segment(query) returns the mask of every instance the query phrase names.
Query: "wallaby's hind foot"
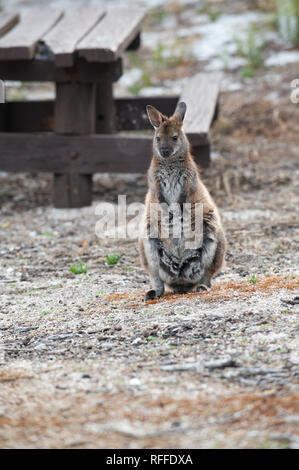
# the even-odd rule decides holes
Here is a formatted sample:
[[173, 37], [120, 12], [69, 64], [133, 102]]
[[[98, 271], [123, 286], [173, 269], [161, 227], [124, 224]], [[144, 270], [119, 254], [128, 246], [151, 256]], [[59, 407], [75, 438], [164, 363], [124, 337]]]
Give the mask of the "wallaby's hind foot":
[[144, 301], [153, 300], [154, 300], [162, 296], [164, 292], [164, 288], [161, 292], [161, 290], [158, 291], [154, 289], [150, 289], [152, 290], [147, 291], [144, 298]]
[[210, 286], [203, 284], [199, 284], [201, 285], [197, 286], [196, 292], [206, 292], [210, 291], [211, 287], [210, 289]]
[[156, 299], [160, 297], [164, 294], [164, 282], [159, 278], [158, 274], [156, 274], [150, 276], [151, 280], [150, 284], [151, 288], [150, 290], [146, 292], [144, 300], [146, 301], [148, 300], [152, 300]]

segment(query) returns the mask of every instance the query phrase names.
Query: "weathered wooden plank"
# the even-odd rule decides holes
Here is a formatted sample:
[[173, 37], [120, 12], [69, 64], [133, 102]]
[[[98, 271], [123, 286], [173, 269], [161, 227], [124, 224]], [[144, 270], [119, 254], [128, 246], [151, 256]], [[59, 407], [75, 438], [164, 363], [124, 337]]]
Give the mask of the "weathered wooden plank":
[[100, 63], [89, 63], [84, 59], [76, 59], [74, 67], [64, 68], [57, 68], [53, 61], [49, 61], [34, 59], [36, 60], [15, 60], [0, 62], [0, 76], [2, 80], [40, 81], [67, 82], [98, 82], [102, 80], [110, 80], [117, 81], [120, 77], [122, 73], [122, 60], [120, 59], [114, 62]]
[[107, 136], [99, 134], [76, 136], [59, 135], [52, 133], [32, 134], [10, 133], [0, 133], [1, 142], [0, 165], [0, 170], [7, 171], [34, 171], [60, 173], [74, 173], [87, 174], [99, 172], [122, 172], [126, 173], [146, 171], [150, 162], [152, 142], [152, 136], [127, 136], [116, 134]]
[[[58, 135], [51, 133], [32, 134], [18, 133], [0, 133], [1, 150], [0, 157], [0, 171], [35, 171], [44, 172], [89, 174], [99, 172], [142, 173], [148, 169], [152, 153], [152, 135], [128, 135], [120, 134], [104, 135], [100, 134], [76, 136]], [[205, 145], [196, 148], [195, 159], [197, 163], [201, 164], [201, 153], [205, 151]]]
[[80, 56], [84, 57], [91, 62], [109, 62], [117, 59], [132, 42], [139, 32], [146, 15], [146, 10], [142, 8], [115, 8], [108, 11], [106, 15], [96, 27], [78, 44], [77, 49]]
[[138, 97], [120, 98], [116, 99], [116, 122], [117, 130], [140, 130], [153, 129], [149, 122], [146, 110], [146, 105], [151, 105], [157, 108], [164, 114], [168, 116], [172, 115], [178, 102], [178, 96], [166, 96], [142, 97], [136, 96]]
[[[18, 101], [7, 102], [0, 106], [0, 120], [2, 123], [1, 130], [5, 132], [40, 132], [53, 131], [54, 127], [54, 101], [50, 100], [45, 101], [24, 101], [16, 102]], [[0, 135], [0, 143], [1, 141], [1, 133]]]
[[9, 32], [4, 37], [0, 39], [0, 60], [13, 60], [32, 59], [34, 56], [36, 46], [38, 42], [60, 19], [63, 15], [63, 10], [44, 8], [37, 8], [31, 9], [21, 17], [21, 21]]
[[0, 38], [3, 36], [15, 26], [19, 21], [19, 14], [16, 13], [2, 12], [0, 14]]
[[187, 105], [187, 110], [184, 122], [185, 133], [197, 135], [207, 135], [210, 129], [217, 103], [220, 85], [221, 73], [199, 73], [188, 80], [186, 85], [180, 97], [180, 101], [185, 101]]
[[[54, 107], [54, 101], [49, 100], [45, 101], [33, 101], [7, 102], [0, 107], [0, 115], [4, 116], [5, 109], [5, 125], [4, 130], [7, 132], [32, 132], [53, 131]], [[120, 98], [114, 99], [115, 112], [116, 116], [115, 131], [151, 130], [145, 110], [145, 107], [148, 103], [154, 106], [166, 115], [171, 115], [176, 106], [178, 100], [178, 96], [163, 96], [159, 97], [140, 97]], [[111, 87], [107, 89], [107, 83], [105, 87], [97, 86], [96, 132], [105, 133], [112, 132], [114, 128], [114, 111], [110, 109], [106, 102], [101, 101], [101, 97], [105, 91], [110, 93], [107, 95], [111, 97]], [[189, 139], [193, 146], [198, 146], [205, 145], [209, 142], [207, 134], [193, 134], [187, 133]], [[108, 122], [104, 121], [106, 116]], [[76, 106], [75, 100], [73, 105]], [[74, 117], [76, 113], [72, 113]]]
[[[178, 96], [144, 97], [140, 97], [120, 98], [114, 99], [114, 106], [111, 110], [109, 105], [112, 94], [111, 86], [104, 81], [103, 85], [97, 83], [97, 108], [96, 133], [109, 133], [115, 130], [119, 131], [126, 130], [140, 130], [151, 129], [145, 110], [146, 105], [150, 104], [158, 108], [163, 114], [170, 115], [175, 108], [178, 100]], [[5, 115], [5, 127], [2, 126], [2, 130], [9, 132], [49, 132], [54, 130], [54, 101], [50, 100], [44, 101], [16, 101], [8, 102], [0, 106], [0, 118], [4, 121], [4, 110], [6, 110]], [[115, 118], [116, 122], [114, 123], [114, 108], [115, 106]]]
[[60, 67], [69, 67], [73, 66], [74, 60], [74, 53], [76, 46], [92, 29], [103, 17], [105, 14], [105, 9], [98, 7], [96, 8], [90, 7], [66, 9], [64, 16], [57, 25], [52, 28], [41, 40], [50, 48], [55, 58], [56, 65]]

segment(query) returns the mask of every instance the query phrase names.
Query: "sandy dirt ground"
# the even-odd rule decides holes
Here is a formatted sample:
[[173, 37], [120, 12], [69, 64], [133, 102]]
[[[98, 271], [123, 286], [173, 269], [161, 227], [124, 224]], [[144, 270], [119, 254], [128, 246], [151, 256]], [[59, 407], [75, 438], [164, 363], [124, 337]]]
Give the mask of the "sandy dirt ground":
[[[298, 73], [298, 66], [294, 64], [261, 71], [244, 88], [221, 93], [219, 117], [212, 130], [213, 158], [210, 168], [201, 173], [220, 209], [228, 241], [227, 265], [214, 282], [211, 291], [198, 294], [164, 296], [161, 300], [144, 303], [143, 297], [148, 285], [147, 276], [140, 266], [136, 240], [99, 239], [94, 233], [98, 217], [94, 210], [99, 201], [117, 202], [117, 194], [126, 194], [128, 202], [143, 201], [146, 190], [145, 175], [94, 175], [94, 202], [92, 207], [70, 211], [53, 209], [51, 205], [51, 174], [0, 174], [0, 447], [8, 448], [299, 448], [299, 284], [298, 255], [299, 159], [298, 106], [290, 102], [290, 82]], [[87, 274], [73, 274], [69, 267], [79, 260], [88, 267]], [[107, 265], [106, 256], [116, 253], [121, 257], [116, 265]]]

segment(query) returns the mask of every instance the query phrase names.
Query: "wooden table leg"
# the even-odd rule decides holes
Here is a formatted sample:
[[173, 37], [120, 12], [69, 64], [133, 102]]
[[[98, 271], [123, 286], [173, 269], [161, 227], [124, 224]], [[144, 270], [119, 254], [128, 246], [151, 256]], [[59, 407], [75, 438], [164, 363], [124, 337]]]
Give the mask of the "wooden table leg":
[[[72, 135], [85, 134], [91, 134], [95, 132], [96, 122], [96, 101], [95, 84], [89, 83], [56, 83], [56, 96], [54, 114], [54, 131], [58, 134], [68, 134]], [[91, 204], [92, 200], [92, 175], [88, 174], [83, 175], [73, 172], [69, 174], [54, 174], [53, 193], [53, 202], [55, 207], [60, 208], [71, 208], [87, 206]]]
[[115, 104], [113, 96], [113, 81], [102, 81], [96, 85], [96, 133], [101, 133], [110, 134], [115, 132], [116, 128], [116, 115]]

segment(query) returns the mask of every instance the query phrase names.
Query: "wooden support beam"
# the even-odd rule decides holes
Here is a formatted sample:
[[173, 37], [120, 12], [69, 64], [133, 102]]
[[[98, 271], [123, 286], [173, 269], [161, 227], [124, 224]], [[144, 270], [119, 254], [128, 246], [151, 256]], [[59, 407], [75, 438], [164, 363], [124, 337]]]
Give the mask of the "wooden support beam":
[[197, 164], [202, 168], [208, 168], [210, 164], [210, 143], [206, 143], [205, 145], [193, 145], [192, 148], [192, 154]]
[[100, 134], [76, 136], [60, 135], [53, 133], [28, 134], [18, 133], [1, 133], [0, 171], [31, 171], [61, 173], [72, 173], [89, 174], [99, 172], [117, 172], [126, 173], [145, 172], [148, 168], [151, 158], [152, 136], [131, 136], [115, 134], [109, 136]]
[[[115, 131], [128, 131], [152, 129], [149, 123], [145, 110], [146, 105], [150, 104], [158, 108], [164, 114], [171, 115], [176, 106], [179, 96], [143, 97], [119, 98], [114, 100], [114, 105], [109, 108], [108, 104], [111, 103], [112, 87], [111, 83], [104, 82], [97, 84], [96, 97], [96, 133], [109, 133]], [[46, 132], [53, 131], [54, 127], [54, 101], [49, 100], [45, 101], [17, 101], [7, 102], [0, 106], [0, 116], [5, 122], [5, 127], [2, 127], [2, 131], [11, 132]], [[115, 118], [115, 128], [111, 124]], [[106, 114], [108, 115], [107, 120], [104, 124]], [[115, 110], [115, 115], [113, 118], [113, 107]]]
[[56, 83], [56, 98], [54, 106], [54, 131], [58, 134], [90, 134], [95, 132], [95, 95], [96, 88], [95, 84], [83, 83]]
[[[88, 174], [100, 172], [123, 173], [142, 173], [148, 170], [152, 154], [152, 135], [125, 135], [121, 134], [105, 135], [98, 134], [77, 136], [59, 135], [52, 133], [1, 133], [0, 171], [24, 172], [29, 171], [61, 173], [71, 173]], [[204, 156], [206, 150], [195, 146], [196, 154], [196, 163], [202, 164], [201, 160]]]
[[92, 199], [92, 194], [91, 190], [92, 186], [92, 175], [90, 174], [85, 175], [76, 173], [64, 174], [54, 173], [53, 192], [53, 203], [56, 208], [71, 208], [82, 207], [91, 205]]
[[[65, 134], [76, 135], [90, 134], [95, 132], [95, 95], [96, 85], [92, 83], [56, 83], [56, 96], [54, 112], [54, 130], [56, 134]], [[53, 202], [55, 207], [60, 208], [70, 208], [87, 206], [91, 204], [92, 200], [92, 177], [91, 173], [83, 174], [71, 171], [71, 174], [63, 174], [59, 172], [54, 174], [53, 189]]]
[[89, 63], [84, 59], [77, 58], [73, 67], [56, 67], [55, 62], [48, 60], [20, 60], [0, 61], [0, 76], [2, 80], [39, 81], [66, 82], [96, 82], [108, 80], [117, 81], [122, 74], [122, 60], [119, 59], [114, 62], [100, 63]]
[[158, 96], [154, 97], [140, 97], [120, 98], [116, 100], [116, 108], [117, 130], [134, 130], [153, 129], [149, 122], [146, 112], [146, 105], [151, 105], [157, 108], [164, 114], [168, 116], [172, 115], [178, 102], [178, 96]]
[[116, 132], [116, 113], [115, 102], [113, 96], [113, 83], [110, 81], [104, 81], [96, 85], [96, 132], [103, 134], [110, 134]]
[[54, 100], [48, 100], [46, 101], [13, 101], [4, 103], [0, 107], [0, 122], [2, 122], [1, 131], [6, 132], [46, 132], [53, 131], [54, 127]]

